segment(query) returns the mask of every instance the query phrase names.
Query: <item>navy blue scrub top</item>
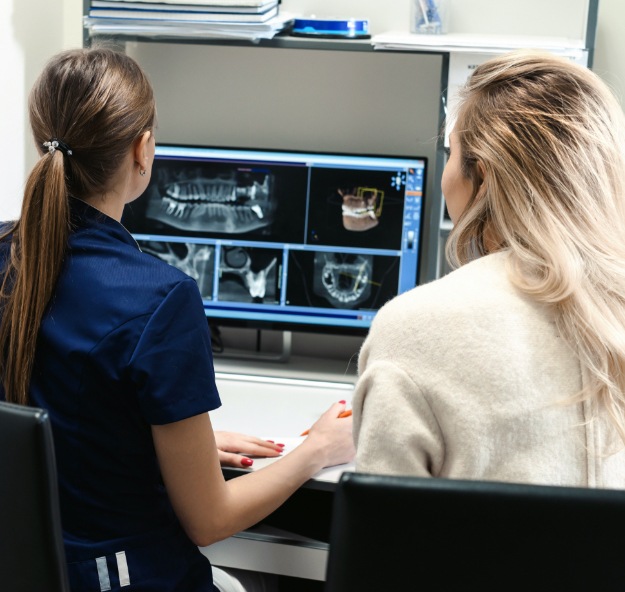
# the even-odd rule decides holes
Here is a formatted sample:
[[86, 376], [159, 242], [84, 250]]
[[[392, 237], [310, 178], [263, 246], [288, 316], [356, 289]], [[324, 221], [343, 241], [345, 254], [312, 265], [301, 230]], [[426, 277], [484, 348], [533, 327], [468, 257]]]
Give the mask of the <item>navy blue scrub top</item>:
[[[63, 529], [72, 590], [139, 590], [214, 590], [208, 561], [183, 533], [163, 486], [149, 426], [179, 421], [221, 406], [215, 382], [209, 330], [197, 284], [187, 274], [142, 251], [121, 224], [79, 200], [71, 199], [73, 228], [63, 268], [39, 334], [30, 394], [31, 404], [49, 410], [55, 442]], [[6, 258], [9, 246], [3, 243], [1, 253]]]

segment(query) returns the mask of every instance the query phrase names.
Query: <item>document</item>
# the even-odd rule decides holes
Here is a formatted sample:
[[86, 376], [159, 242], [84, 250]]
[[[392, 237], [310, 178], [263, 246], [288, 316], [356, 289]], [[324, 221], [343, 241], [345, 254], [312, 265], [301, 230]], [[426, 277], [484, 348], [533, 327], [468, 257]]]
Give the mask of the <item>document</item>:
[[252, 5], [228, 4], [229, 5], [217, 4], [203, 4], [173, 3], [152, 2], [147, 0], [122, 1], [118, 0], [92, 0], [91, 4], [91, 8], [102, 8], [126, 10], [157, 10], [163, 12], [175, 12], [186, 11], [206, 13], [218, 12], [239, 13], [262, 13], [278, 5], [278, 0], [263, 0], [263, 2]]
[[[225, 7], [238, 6], [245, 6], [245, 7], [262, 5], [267, 3], [267, 0], [162, 0], [158, 3], [174, 5], [186, 5], [215, 6]], [[140, 3], [155, 4], [154, 0], [132, 0], [132, 2]], [[121, 5], [129, 3], [125, 0], [106, 0], [109, 2], [115, 2]]]
[[122, 20], [126, 19], [136, 21], [138, 25], [145, 24], [149, 25], [151, 21], [166, 21], [170, 23], [177, 22], [181, 23], [188, 22], [197, 22], [209, 24], [214, 23], [260, 23], [265, 22], [278, 15], [278, 10], [277, 6], [261, 13], [223, 12], [211, 12], [185, 11], [181, 12], [169, 11], [134, 10], [115, 10], [107, 8], [94, 8], [90, 10], [89, 16], [93, 18], [118, 19]]
[[253, 41], [259, 39], [270, 39], [289, 25], [295, 15], [281, 12], [265, 22], [204, 22], [200, 21], [186, 22], [170, 20], [124, 19], [89, 17], [84, 17], [84, 24], [90, 35], [137, 35], [152, 38], [213, 38], [248, 39]]
[[[325, 468], [312, 477], [315, 480], [331, 482], [338, 482], [343, 472], [356, 470], [354, 462], [343, 464]], [[302, 443], [306, 438], [306, 436], [281, 438], [274, 436], [269, 436], [262, 439], [271, 440], [275, 442], [285, 444], [283, 456], [289, 453]], [[276, 461], [279, 457], [275, 458], [254, 458], [254, 463], [250, 469], [257, 470], [269, 465]]]

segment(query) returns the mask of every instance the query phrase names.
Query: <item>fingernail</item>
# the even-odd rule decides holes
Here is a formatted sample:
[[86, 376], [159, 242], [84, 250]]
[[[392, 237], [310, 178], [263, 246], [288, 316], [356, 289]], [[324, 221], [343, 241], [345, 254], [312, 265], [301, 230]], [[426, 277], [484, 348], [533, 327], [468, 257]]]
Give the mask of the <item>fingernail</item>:
[[250, 466], [253, 464], [253, 460], [249, 458], [244, 458], [243, 460], [242, 458], [241, 464], [244, 466]]
[[278, 443], [279, 444], [275, 444], [280, 447], [284, 447], [285, 445], [286, 444]]
[[339, 403], [342, 404], [346, 404], [346, 401], [344, 400], [340, 400]]

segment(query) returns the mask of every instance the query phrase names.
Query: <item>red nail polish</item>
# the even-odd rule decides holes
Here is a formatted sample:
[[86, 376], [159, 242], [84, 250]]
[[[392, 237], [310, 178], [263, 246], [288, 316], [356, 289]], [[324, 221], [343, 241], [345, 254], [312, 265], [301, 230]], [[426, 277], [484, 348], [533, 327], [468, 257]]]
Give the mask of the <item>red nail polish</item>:
[[346, 404], [346, 401], [344, 400], [340, 400], [339, 403], [342, 404]]
[[280, 447], [284, 447], [285, 445], [286, 444], [277, 443], [279, 444], [275, 444]]
[[253, 460], [249, 458], [244, 458], [243, 460], [242, 458], [241, 464], [248, 467], [252, 465], [253, 464]]

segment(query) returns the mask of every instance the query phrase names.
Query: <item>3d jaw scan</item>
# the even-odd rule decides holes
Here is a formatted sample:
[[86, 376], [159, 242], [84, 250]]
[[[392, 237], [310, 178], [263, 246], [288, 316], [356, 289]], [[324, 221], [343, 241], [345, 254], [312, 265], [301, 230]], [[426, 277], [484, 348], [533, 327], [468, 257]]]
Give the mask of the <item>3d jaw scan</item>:
[[[236, 277], [245, 288], [252, 299], [261, 300], [266, 297], [269, 276], [275, 269], [277, 261], [275, 257], [270, 260], [268, 264], [261, 268], [254, 271], [252, 258], [246, 249], [239, 247], [222, 248], [222, 256], [220, 266], [220, 275], [222, 278], [227, 276], [232, 277]], [[222, 294], [220, 290], [220, 298], [227, 299], [227, 295]]]
[[273, 176], [269, 173], [251, 173], [233, 169], [209, 177], [202, 168], [191, 168], [174, 173], [168, 170], [164, 172], [166, 178], [164, 182], [158, 183], [151, 193], [146, 214], [148, 217], [182, 230], [239, 234], [256, 230], [269, 226], [274, 222], [276, 205], [273, 195]]
[[361, 232], [376, 227], [382, 212], [384, 197], [384, 192], [375, 188], [363, 187], [356, 187], [351, 189], [339, 189], [338, 192], [343, 201], [342, 206], [342, 215], [343, 225], [346, 230]]
[[319, 296], [323, 297], [336, 308], [354, 308], [367, 299], [371, 291], [371, 279], [373, 256], [369, 255], [319, 252], [315, 254], [314, 263], [314, 272], [313, 291]]

